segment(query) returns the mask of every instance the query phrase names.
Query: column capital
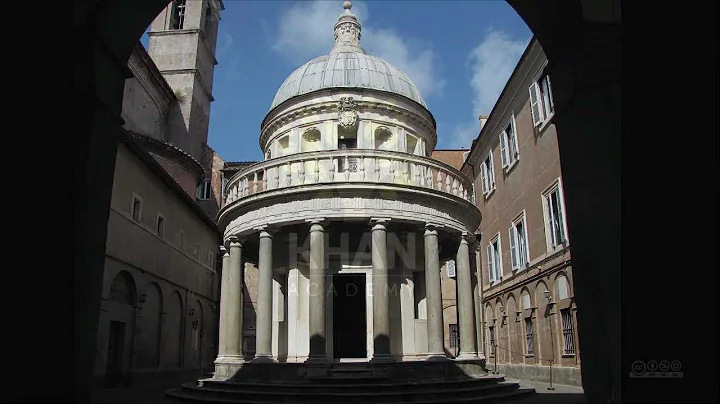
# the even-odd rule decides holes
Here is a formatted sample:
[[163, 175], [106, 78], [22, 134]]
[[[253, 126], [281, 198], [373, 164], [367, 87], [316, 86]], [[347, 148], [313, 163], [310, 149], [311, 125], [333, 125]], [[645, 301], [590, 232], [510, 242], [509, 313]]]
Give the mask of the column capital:
[[264, 225], [266, 226], [260, 226], [255, 228], [256, 231], [259, 231], [259, 237], [262, 238], [272, 238], [275, 233], [276, 233], [278, 229], [273, 227], [268, 226]]
[[425, 231], [424, 235], [426, 236], [431, 235], [436, 235], [438, 234], [438, 230], [444, 226], [434, 223], [425, 223], [424, 227]]
[[387, 225], [391, 220], [390, 218], [371, 218], [369, 222], [372, 227], [372, 230], [385, 230]]
[[311, 219], [307, 219], [304, 221], [310, 225], [310, 230], [311, 232], [316, 231], [324, 231], [325, 227], [327, 226], [329, 222], [326, 218], [315, 218]]
[[233, 236], [228, 237], [228, 249], [232, 247], [242, 247], [242, 243], [244, 242], [244, 238], [239, 237], [235, 235], [231, 235]]
[[224, 245], [220, 245], [219, 248], [222, 256], [229, 255], [229, 248], [228, 248]]

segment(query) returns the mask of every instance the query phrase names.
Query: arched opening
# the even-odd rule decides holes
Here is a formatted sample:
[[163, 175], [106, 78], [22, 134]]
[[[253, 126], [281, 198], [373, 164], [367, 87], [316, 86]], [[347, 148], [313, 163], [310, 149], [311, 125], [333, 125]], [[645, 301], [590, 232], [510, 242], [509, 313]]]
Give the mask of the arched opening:
[[134, 307], [136, 302], [136, 290], [134, 281], [131, 275], [126, 271], [120, 271], [113, 279], [111, 283], [110, 294], [110, 301]]
[[[613, 7], [613, 0], [600, 1], [596, 11], [582, 9], [582, 3], [557, 0], [538, 2], [508, 0], [538, 37], [550, 59], [550, 68], [555, 70], [553, 88], [556, 99], [556, 115], [564, 179], [569, 231], [572, 235], [574, 248], [573, 260], [580, 269], [574, 277], [577, 301], [588, 321], [578, 320], [586, 354], [599, 359], [583, 364], [583, 377], [586, 396], [602, 403], [620, 392], [619, 339], [619, 239], [619, 161], [620, 39], [618, 18], [610, 12], [607, 18], [598, 15]], [[76, 265], [75, 288], [79, 295], [78, 316], [87, 320], [79, 324], [76, 341], [78, 348], [76, 391], [81, 398], [88, 395], [93, 361], [96, 323], [100, 307], [104, 250], [116, 144], [112, 132], [120, 126], [118, 118], [124, 78], [124, 64], [148, 24], [168, 2], [163, 0], [136, 2], [111, 0], [102, 2], [79, 1], [73, 20], [79, 30], [97, 39], [76, 44], [79, 58], [76, 64], [76, 100], [96, 107], [77, 109], [79, 121], [86, 124], [75, 136], [77, 156], [75, 171], [95, 174], [74, 176], [73, 193], [76, 228], [83, 229], [74, 240], [74, 255], [86, 257]], [[614, 336], [600, 341], [598, 335]], [[604, 215], [592, 214], [602, 209]], [[593, 83], [603, 83], [592, 88]]]
[[556, 291], [557, 295], [556, 299], [558, 301], [570, 298], [570, 290], [568, 281], [566, 276], [561, 274], [557, 277], [555, 282], [556, 284]]
[[190, 361], [186, 364], [186, 368], [188, 367], [196, 369], [200, 369], [202, 367], [203, 341], [204, 334], [203, 311], [201, 302], [198, 300], [194, 300], [189, 313], [190, 325], [190, 344], [189, 348], [190, 352]]
[[163, 339], [166, 345], [166, 354], [165, 365], [170, 368], [180, 368], [182, 363], [181, 349], [182, 345], [183, 329], [183, 303], [181, 295], [178, 291], [174, 291], [170, 298], [166, 321], [167, 338]]
[[514, 295], [509, 294], [506, 301], [507, 311], [509, 340], [509, 344], [508, 348], [510, 353], [509, 363], [522, 363], [522, 353], [520, 319], [517, 303]]
[[379, 126], [374, 132], [374, 148], [378, 150], [394, 150], [394, 140], [393, 135], [390, 129], [384, 126]]
[[161, 336], [162, 314], [163, 310], [162, 293], [157, 283], [151, 282], [140, 297], [141, 309], [140, 320], [137, 329], [135, 354], [136, 356], [135, 367], [141, 369], [157, 369], [160, 364]]

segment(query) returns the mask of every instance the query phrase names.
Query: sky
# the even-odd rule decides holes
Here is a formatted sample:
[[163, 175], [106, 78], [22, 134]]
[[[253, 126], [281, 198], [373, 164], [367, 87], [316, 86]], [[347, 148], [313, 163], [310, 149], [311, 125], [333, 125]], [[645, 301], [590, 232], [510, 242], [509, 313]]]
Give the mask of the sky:
[[[381, 58], [404, 71], [417, 85], [437, 123], [438, 149], [469, 148], [479, 132], [479, 115], [488, 115], [533, 35], [528, 27], [505, 0], [429, 0], [379, 1], [352, 1], [352, 12], [356, 14], [362, 26], [361, 46], [370, 54]], [[221, 15], [216, 54], [218, 62], [215, 69], [208, 144], [226, 161], [255, 161], [263, 158], [258, 141], [261, 124], [280, 85], [291, 72], [313, 58], [327, 54], [333, 46], [333, 27], [343, 10], [341, 0], [272, 1], [224, 0], [225, 9]], [[141, 40], [147, 48], [147, 34]]]

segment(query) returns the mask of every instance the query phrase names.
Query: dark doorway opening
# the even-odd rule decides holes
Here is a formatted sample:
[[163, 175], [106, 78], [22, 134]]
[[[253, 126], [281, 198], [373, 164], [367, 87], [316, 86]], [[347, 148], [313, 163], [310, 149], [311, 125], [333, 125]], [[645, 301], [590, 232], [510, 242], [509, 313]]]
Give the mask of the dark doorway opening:
[[110, 326], [107, 353], [106, 373], [105, 382], [106, 388], [117, 388], [123, 386], [123, 365], [125, 334], [125, 323], [116, 321], [111, 321]]
[[366, 274], [335, 274], [333, 278], [334, 293], [333, 298], [333, 350], [335, 359], [346, 358], [367, 358], [366, 343]]

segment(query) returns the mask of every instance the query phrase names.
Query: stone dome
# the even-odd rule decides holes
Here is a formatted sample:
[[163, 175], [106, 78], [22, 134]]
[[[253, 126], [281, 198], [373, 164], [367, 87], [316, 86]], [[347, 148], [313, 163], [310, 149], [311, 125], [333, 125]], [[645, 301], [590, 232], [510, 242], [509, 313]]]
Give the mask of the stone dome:
[[290, 98], [322, 89], [337, 88], [354, 88], [369, 89], [388, 92], [403, 96], [412, 100], [427, 108], [418, 88], [406, 74], [396, 67], [378, 57], [367, 55], [360, 45], [361, 27], [355, 15], [350, 12], [351, 5], [346, 1], [344, 5], [345, 11], [339, 18], [335, 26], [335, 44], [329, 54], [313, 59], [291, 73], [283, 83], [275, 96], [271, 106], [271, 110]]
[[313, 59], [291, 73], [283, 83], [275, 96], [270, 109], [293, 97], [322, 89], [335, 88], [360, 88], [391, 92], [408, 98], [427, 108], [419, 90], [409, 77], [399, 69], [387, 62], [377, 57], [357, 52], [336, 52]]

